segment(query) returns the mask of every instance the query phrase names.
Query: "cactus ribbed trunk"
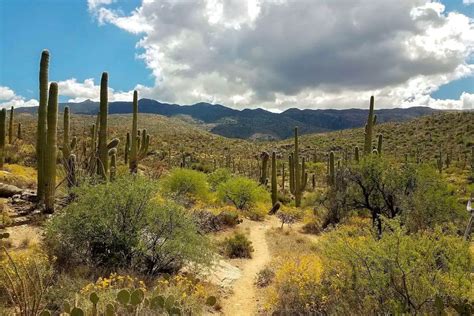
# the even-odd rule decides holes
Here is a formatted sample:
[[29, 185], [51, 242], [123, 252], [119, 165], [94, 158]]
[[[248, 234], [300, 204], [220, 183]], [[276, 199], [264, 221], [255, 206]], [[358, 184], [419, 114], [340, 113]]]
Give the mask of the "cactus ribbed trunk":
[[376, 116], [374, 116], [374, 98], [375, 97], [371, 96], [370, 101], [370, 105], [368, 118], [367, 122], [365, 126], [365, 137], [364, 150], [364, 154], [370, 154], [372, 151], [372, 143], [373, 127], [375, 123], [376, 119]]
[[265, 185], [267, 184], [267, 178], [268, 166], [269, 154], [266, 152], [262, 152], [260, 156], [260, 157], [262, 161], [261, 169], [260, 184]]
[[9, 126], [9, 131], [8, 135], [9, 139], [9, 144], [12, 144], [13, 140], [13, 134], [14, 116], [14, 107], [12, 106], [10, 111]]
[[286, 181], [285, 177], [286, 179], [285, 170], [285, 164], [283, 161], [282, 166], [282, 191], [286, 190], [285, 189], [285, 179]]
[[6, 109], [2, 109], [0, 112], [0, 169], [3, 169], [5, 160], [5, 151], [6, 131]]
[[39, 78], [39, 103], [38, 112], [37, 135], [36, 149], [37, 165], [37, 196], [39, 201], [44, 201], [44, 172], [45, 168], [44, 157], [44, 153], [46, 146], [46, 129], [48, 94], [48, 78], [49, 56], [49, 51], [44, 50], [41, 56]]
[[358, 163], [359, 163], [360, 158], [359, 155], [359, 148], [357, 145], [354, 150], [354, 158], [357, 164]]
[[277, 202], [277, 170], [276, 157], [276, 153], [274, 152], [272, 153], [271, 174], [271, 193], [272, 205], [275, 205]]
[[63, 146], [62, 150], [63, 154], [63, 158], [64, 160], [68, 160], [71, 153], [70, 142], [69, 143], [70, 125], [70, 114], [69, 107], [65, 107], [63, 115], [63, 130], [64, 128], [63, 135], [63, 142], [62, 146]]
[[21, 122], [18, 123], [17, 133], [17, 137], [20, 141], [22, 138], [22, 127]]
[[294, 132], [294, 152], [290, 156], [289, 160], [290, 166], [289, 165], [290, 173], [290, 190], [295, 198], [295, 206], [298, 207], [301, 205], [301, 199], [307, 183], [307, 174], [305, 168], [305, 158], [303, 158], [300, 167], [299, 160], [299, 148], [298, 133], [298, 129], [299, 128], [295, 127]]
[[134, 91], [133, 98], [133, 106], [132, 127], [131, 142], [129, 167], [131, 173], [137, 173], [138, 163], [137, 159], [138, 151], [138, 99], [138, 95], [137, 91]]
[[45, 196], [44, 200], [45, 204], [45, 213], [54, 213], [54, 204], [56, 181], [56, 169], [57, 147], [57, 127], [58, 105], [58, 87], [57, 83], [53, 82], [50, 84], [47, 114], [47, 138], [45, 154]]
[[127, 164], [128, 164], [129, 160], [130, 146], [130, 134], [131, 133], [127, 132], [126, 137], [126, 141], [124, 151], [124, 163]]
[[100, 96], [100, 123], [99, 130], [98, 153], [99, 161], [101, 166], [98, 167], [99, 174], [103, 179], [107, 179], [108, 169], [109, 163], [108, 158], [109, 160], [107, 145], [108, 111], [108, 90], [107, 92], [108, 84], [108, 73], [104, 72], [101, 79]]

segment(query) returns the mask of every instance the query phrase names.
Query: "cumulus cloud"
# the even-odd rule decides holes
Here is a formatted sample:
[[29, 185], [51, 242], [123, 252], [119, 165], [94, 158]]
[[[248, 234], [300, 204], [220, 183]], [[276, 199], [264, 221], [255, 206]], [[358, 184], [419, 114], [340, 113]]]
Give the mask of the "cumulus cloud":
[[[99, 101], [100, 95], [100, 85], [96, 85], [93, 78], [86, 79], [82, 82], [78, 82], [76, 78], [72, 78], [63, 81], [59, 81], [58, 84], [59, 92], [60, 96], [68, 97], [68, 102], [82, 102], [86, 100]], [[133, 97], [133, 91], [123, 92], [125, 91], [116, 91], [109, 87], [108, 90], [108, 96], [109, 102], [118, 101], [131, 101]]]
[[474, 0], [463, 0], [463, 4], [468, 5], [474, 4]]
[[474, 74], [474, 65], [467, 63], [474, 50], [474, 23], [465, 15], [455, 12], [446, 13], [443, 3], [425, 0], [374, 1], [370, 0], [339, 1], [289, 0], [201, 0], [197, 1], [143, 0], [140, 6], [129, 14], [125, 14], [106, 5], [107, 0], [89, 0], [89, 7], [100, 23], [109, 23], [134, 34], [142, 34], [137, 46], [145, 51], [140, 55], [155, 78], [154, 87], [141, 87], [142, 95], [170, 102], [189, 103], [201, 101], [220, 103], [238, 108], [249, 107], [262, 107], [279, 110], [291, 107], [324, 108], [365, 107], [370, 95], [375, 95], [378, 107], [425, 105], [461, 107], [461, 100], [447, 104], [428, 97], [443, 84]]
[[14, 91], [8, 87], [2, 86], [0, 86], [0, 108], [10, 108], [11, 106], [18, 107], [23, 107], [36, 106], [38, 105], [38, 101], [34, 99], [27, 100], [23, 97], [18, 95], [16, 95]]

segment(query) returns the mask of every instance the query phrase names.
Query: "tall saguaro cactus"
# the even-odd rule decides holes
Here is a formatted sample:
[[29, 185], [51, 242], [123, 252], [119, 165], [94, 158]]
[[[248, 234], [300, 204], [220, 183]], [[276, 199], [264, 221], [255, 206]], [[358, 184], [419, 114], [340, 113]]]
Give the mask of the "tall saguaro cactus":
[[6, 128], [6, 109], [2, 109], [0, 112], [0, 167], [2, 170], [4, 166], [5, 156], [5, 148]]
[[45, 153], [44, 152], [45, 171], [44, 175], [45, 179], [45, 195], [44, 199], [45, 205], [45, 211], [48, 213], [54, 213], [54, 203], [56, 183], [56, 170], [57, 148], [57, 127], [58, 105], [58, 86], [56, 82], [52, 82], [50, 85], [47, 113], [47, 137]]
[[358, 162], [359, 164], [360, 157], [359, 152], [359, 148], [357, 145], [354, 150], [354, 158], [357, 164]]
[[8, 134], [9, 144], [12, 144], [13, 140], [13, 134], [14, 116], [14, 107], [12, 106], [10, 111], [9, 124], [9, 132]]
[[48, 50], [44, 50], [41, 56], [39, 78], [39, 103], [38, 112], [37, 135], [36, 149], [37, 165], [37, 196], [39, 201], [44, 201], [44, 185], [45, 181], [44, 177], [45, 169], [45, 162], [44, 154], [46, 147], [46, 129], [48, 94], [48, 80], [49, 54]]
[[367, 122], [365, 126], [365, 137], [364, 150], [364, 154], [370, 154], [372, 151], [372, 144], [373, 128], [376, 122], [376, 115], [374, 115], [374, 98], [375, 97], [371, 96], [370, 101], [369, 113]]
[[300, 166], [299, 159], [299, 154], [298, 133], [298, 129], [299, 128], [295, 127], [294, 132], [294, 152], [290, 156], [289, 160], [290, 178], [290, 192], [294, 195], [295, 199], [295, 206], [298, 207], [301, 205], [301, 199], [307, 183], [307, 174], [305, 168], [305, 158], [302, 159], [302, 162]]
[[100, 96], [100, 124], [99, 128], [98, 155], [100, 166], [98, 166], [98, 173], [103, 177], [101, 178], [107, 179], [108, 170], [109, 162], [109, 158], [107, 145], [108, 119], [108, 90], [107, 92], [108, 84], [108, 72], [103, 72], [101, 77]]
[[272, 152], [272, 159], [271, 168], [272, 172], [271, 177], [271, 193], [272, 205], [275, 205], [277, 202], [277, 172], [276, 153], [274, 152]]
[[262, 162], [260, 176], [260, 184], [265, 185], [267, 184], [267, 176], [268, 166], [269, 154], [266, 152], [262, 152], [260, 155], [261, 160]]
[[336, 182], [335, 171], [335, 159], [334, 152], [331, 151], [329, 157], [329, 181], [328, 181], [330, 186], [334, 186]]
[[[129, 168], [131, 173], [136, 173], [138, 169], [138, 162], [146, 156], [148, 149], [150, 141], [150, 135], [148, 135], [146, 129], [144, 129], [140, 132], [138, 129], [138, 92], [134, 90], [133, 99], [133, 105], [132, 128], [132, 132], [130, 136], [131, 140], [130, 141], [127, 133], [127, 142], [130, 142], [130, 147]], [[126, 144], [126, 149], [128, 146]]]
[[68, 159], [75, 147], [77, 142], [77, 138], [75, 136], [70, 142], [70, 112], [69, 107], [65, 107], [63, 115], [63, 145], [62, 149], [63, 155], [63, 159], [66, 160]]

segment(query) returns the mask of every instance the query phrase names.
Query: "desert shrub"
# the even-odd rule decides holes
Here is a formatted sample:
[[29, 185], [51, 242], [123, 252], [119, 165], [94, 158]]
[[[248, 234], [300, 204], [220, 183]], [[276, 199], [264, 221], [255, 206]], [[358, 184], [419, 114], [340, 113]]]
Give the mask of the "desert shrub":
[[448, 314], [458, 311], [469, 309], [473, 302], [472, 293], [472, 278], [473, 259], [468, 243], [464, 242], [458, 237], [438, 229], [430, 232], [424, 231], [408, 234], [398, 221], [391, 221], [386, 224], [387, 229], [379, 240], [376, 234], [364, 233], [359, 229], [339, 229], [331, 233], [321, 242], [324, 271], [320, 295], [325, 298], [325, 313], [333, 314], [442, 314], [444, 309]]
[[322, 312], [323, 300], [320, 294], [322, 270], [323, 272], [321, 260], [315, 254], [304, 254], [287, 258], [276, 270], [272, 288], [269, 295], [269, 304], [271, 308], [279, 314], [292, 315], [303, 315], [316, 314]]
[[275, 273], [273, 269], [269, 267], [265, 267], [265, 268], [258, 272], [257, 277], [255, 283], [258, 287], [262, 287], [260, 288], [266, 287], [272, 283], [274, 279], [275, 275]]
[[215, 191], [220, 184], [229, 180], [232, 176], [232, 175], [229, 169], [225, 168], [220, 168], [216, 170], [208, 175], [207, 178], [209, 184], [211, 188], [211, 190]]
[[281, 228], [283, 228], [283, 225], [286, 224], [290, 226], [303, 218], [304, 214], [304, 213], [301, 209], [293, 207], [286, 207], [282, 206], [276, 215], [280, 220], [281, 224]]
[[[44, 303], [45, 294], [52, 282], [53, 270], [46, 255], [34, 251], [30, 251], [19, 253], [9, 253], [5, 248], [0, 249], [5, 255], [4, 259], [0, 262], [0, 302], [4, 301], [11, 305], [12, 315], [38, 315], [45, 307]], [[2, 295], [6, 295], [6, 297], [1, 297]]]
[[171, 197], [177, 201], [186, 204], [192, 203], [198, 200], [207, 200], [209, 196], [209, 187], [207, 183], [205, 174], [195, 170], [180, 168], [174, 168], [161, 182], [161, 189], [164, 194]]
[[242, 233], [237, 233], [230, 237], [226, 238], [223, 244], [223, 251], [226, 256], [230, 258], [251, 258], [251, 254], [254, 250], [252, 246], [252, 242]]
[[200, 232], [204, 233], [215, 232], [222, 230], [229, 227], [234, 227], [240, 223], [239, 215], [235, 212], [227, 211], [223, 211], [217, 215], [212, 212], [204, 210], [199, 210], [192, 213], [194, 222], [195, 222]]
[[158, 192], [154, 182], [143, 177], [127, 176], [116, 179], [114, 182], [94, 186], [84, 185], [76, 190], [77, 199], [58, 214], [48, 223], [46, 231], [46, 246], [51, 255], [57, 257], [58, 267], [65, 268], [77, 265], [86, 265], [90, 267], [100, 267], [106, 270], [120, 269], [133, 269], [138, 272], [150, 274], [178, 269], [186, 262], [206, 263], [211, 259], [208, 240], [198, 233], [193, 220], [182, 207], [170, 202], [158, 202], [151, 198]]
[[267, 202], [269, 199], [269, 194], [263, 187], [258, 185], [258, 183], [248, 178], [244, 177], [236, 177], [232, 178], [225, 182], [220, 184], [217, 189], [218, 195], [223, 202], [229, 202], [233, 204], [237, 209], [242, 210], [249, 210], [253, 207], [259, 202]]

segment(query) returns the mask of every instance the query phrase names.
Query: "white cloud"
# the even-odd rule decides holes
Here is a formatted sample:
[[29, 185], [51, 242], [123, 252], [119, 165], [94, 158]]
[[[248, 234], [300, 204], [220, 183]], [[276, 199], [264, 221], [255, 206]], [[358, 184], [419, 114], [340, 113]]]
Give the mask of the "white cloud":
[[463, 4], [465, 5], [469, 5], [474, 4], [474, 0], [463, 0]]
[[[66, 101], [71, 102], [81, 102], [89, 99], [95, 101], [99, 101], [100, 95], [100, 85], [96, 85], [93, 78], [85, 79], [84, 82], [78, 82], [76, 78], [72, 78], [63, 81], [59, 81], [58, 84], [59, 92], [60, 96], [64, 96], [70, 98]], [[108, 90], [108, 96], [109, 102], [118, 101], [131, 101], [133, 98], [133, 91], [123, 92], [125, 91], [116, 91], [109, 87]]]
[[18, 95], [16, 95], [14, 91], [8, 87], [2, 86], [0, 86], [0, 108], [9, 108], [12, 106], [16, 107], [14, 108], [23, 107], [36, 106], [38, 105], [38, 101], [34, 99], [27, 100], [23, 97]]
[[249, 107], [262, 107], [280, 110], [291, 107], [328, 108], [366, 107], [370, 95], [375, 95], [378, 107], [426, 105], [462, 108], [461, 100], [450, 103], [433, 99], [428, 96], [444, 84], [474, 74], [474, 66], [467, 63], [474, 50], [474, 22], [464, 15], [456, 12], [446, 13], [443, 3], [425, 0], [374, 1], [370, 0], [336, 1], [292, 0], [203, 0], [197, 1], [143, 0], [140, 6], [127, 15], [106, 5], [90, 0], [89, 7], [100, 23], [109, 23], [134, 34], [142, 34], [137, 46], [145, 50], [141, 57], [156, 79], [154, 87], [140, 87], [144, 96], [170, 102], [189, 103], [204, 101], [220, 103], [238, 108]]

